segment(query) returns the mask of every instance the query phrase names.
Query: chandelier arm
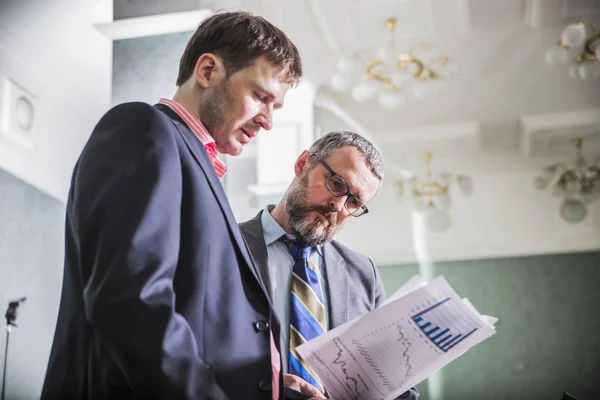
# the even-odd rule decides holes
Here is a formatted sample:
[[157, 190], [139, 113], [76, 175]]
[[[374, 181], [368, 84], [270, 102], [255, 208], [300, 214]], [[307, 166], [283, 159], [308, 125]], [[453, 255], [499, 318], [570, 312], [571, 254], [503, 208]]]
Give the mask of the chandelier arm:
[[419, 59], [416, 58], [409, 54], [407, 55], [400, 55], [398, 62], [395, 67], [402, 69], [407, 67], [407, 63], [411, 63], [417, 65], [417, 71], [412, 76], [419, 79], [424, 79], [422, 74], [425, 69], [424, 63]]
[[376, 80], [385, 84], [387, 88], [394, 90], [400, 91], [402, 89], [392, 83], [391, 78], [382, 74], [372, 71], [376, 66], [384, 64], [382, 60], [374, 60], [369, 63], [366, 69], [366, 74], [367, 78]]
[[[579, 61], [580, 57], [582, 61], [592, 60], [596, 60], [596, 57], [594, 51], [592, 50], [592, 46], [596, 41], [600, 41], [600, 32], [594, 32], [596, 33], [587, 38], [584, 44], [584, 49], [580, 56], [577, 58]], [[598, 45], [600, 46], [600, 42]]]

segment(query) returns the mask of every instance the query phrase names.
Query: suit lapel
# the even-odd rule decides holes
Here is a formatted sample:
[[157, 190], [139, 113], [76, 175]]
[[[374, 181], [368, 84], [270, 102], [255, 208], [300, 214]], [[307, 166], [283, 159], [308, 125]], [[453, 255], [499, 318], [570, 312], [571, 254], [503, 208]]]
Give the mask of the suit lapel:
[[180, 122], [178, 116], [171, 109], [166, 106], [158, 105], [157, 108], [161, 111], [165, 113], [174, 124], [177, 130], [183, 139], [194, 158], [202, 169], [217, 200], [227, 221], [230, 231], [244, 259], [264, 291], [267, 294], [261, 278], [252, 259], [249, 251], [234, 217], [225, 193], [206, 151], [194, 133], [184, 123]]
[[273, 290], [270, 279], [268, 264], [268, 252], [264, 238], [264, 234], [261, 221], [263, 211], [259, 212], [257, 216], [243, 224], [242, 228], [242, 232], [248, 244], [249, 250], [257, 266], [258, 271], [270, 296], [271, 300], [273, 297]]
[[329, 313], [329, 330], [348, 321], [349, 287], [349, 277], [347, 271], [346, 264], [341, 256], [331, 243], [327, 243], [323, 246], [324, 268], [324, 272], [327, 283], [327, 294]]

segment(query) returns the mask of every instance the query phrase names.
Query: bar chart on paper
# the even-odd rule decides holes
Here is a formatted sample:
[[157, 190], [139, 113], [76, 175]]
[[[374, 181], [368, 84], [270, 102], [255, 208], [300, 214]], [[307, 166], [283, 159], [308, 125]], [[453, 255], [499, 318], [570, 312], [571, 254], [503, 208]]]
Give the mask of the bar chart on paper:
[[480, 323], [463, 310], [452, 298], [446, 298], [411, 317], [414, 322], [417, 326], [437, 348], [445, 352], [451, 349], [466, 338], [471, 335], [481, 327]]

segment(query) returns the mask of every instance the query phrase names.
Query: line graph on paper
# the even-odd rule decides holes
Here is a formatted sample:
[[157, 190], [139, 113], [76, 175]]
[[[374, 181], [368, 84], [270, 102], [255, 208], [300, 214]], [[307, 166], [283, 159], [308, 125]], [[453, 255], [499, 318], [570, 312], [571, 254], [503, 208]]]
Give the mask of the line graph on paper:
[[411, 340], [404, 330], [412, 331], [406, 322], [396, 321], [365, 334], [345, 339], [337, 337], [333, 340], [335, 347], [335, 352], [330, 354], [313, 354], [317, 363], [314, 368], [321, 378], [330, 384], [325, 389], [335, 398], [341, 398], [355, 400], [378, 399], [386, 398], [390, 394], [400, 389], [413, 374], [414, 366], [412, 360], [413, 345]]
[[481, 327], [480, 323], [463, 310], [452, 298], [445, 298], [411, 317], [412, 320], [423, 334], [439, 349], [444, 352], [448, 351], [475, 332]]

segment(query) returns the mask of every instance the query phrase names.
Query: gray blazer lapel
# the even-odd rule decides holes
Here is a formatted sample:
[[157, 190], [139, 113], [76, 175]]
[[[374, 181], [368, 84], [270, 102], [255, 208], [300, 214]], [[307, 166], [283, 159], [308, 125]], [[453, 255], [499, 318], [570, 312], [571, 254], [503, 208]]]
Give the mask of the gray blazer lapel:
[[329, 330], [348, 321], [349, 312], [348, 308], [349, 300], [349, 283], [348, 285], [349, 276], [347, 272], [346, 264], [341, 256], [330, 243], [326, 243], [323, 247], [324, 265], [324, 272], [327, 283], [327, 294], [329, 313]]
[[263, 211], [260, 211], [256, 217], [246, 222], [240, 224], [240, 229], [248, 245], [249, 249], [257, 267], [258, 272], [267, 291], [271, 299], [273, 299], [273, 292], [269, 274], [268, 261], [268, 253], [265, 241], [261, 220], [261, 218]]

